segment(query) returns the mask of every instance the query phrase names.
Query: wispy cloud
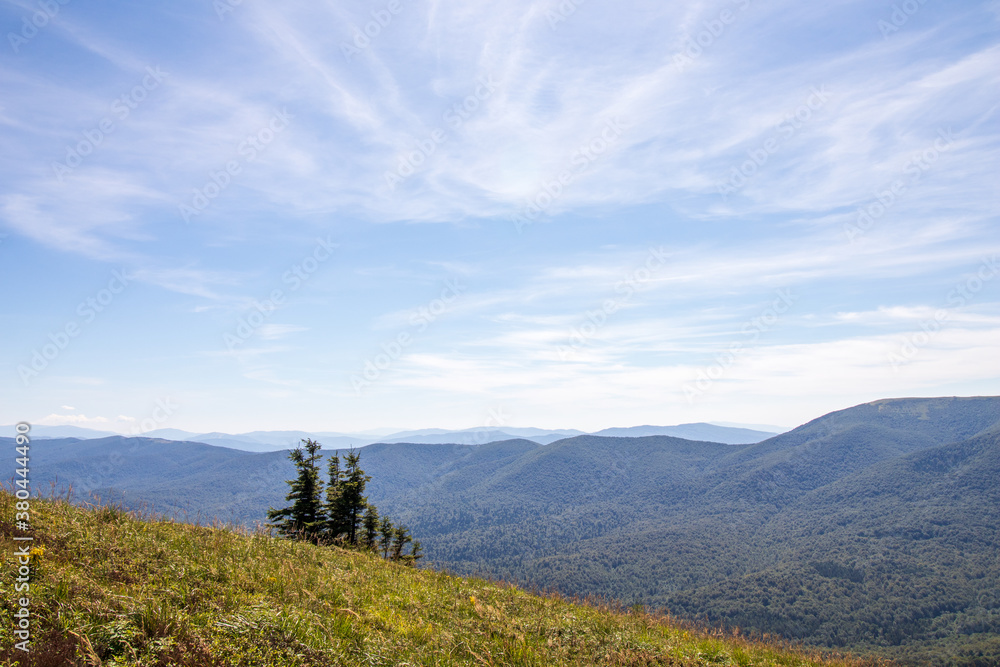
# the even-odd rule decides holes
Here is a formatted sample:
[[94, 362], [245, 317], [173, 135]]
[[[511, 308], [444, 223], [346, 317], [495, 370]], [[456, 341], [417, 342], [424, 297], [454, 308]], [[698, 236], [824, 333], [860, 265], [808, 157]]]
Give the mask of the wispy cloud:
[[[60, 401], [89, 406], [72, 391], [76, 386], [118, 387], [136, 362], [163, 364], [148, 372], [167, 386], [187, 372], [204, 383], [246, 388], [240, 404], [253, 406], [267, 391], [326, 400], [344, 390], [344, 380], [436, 298], [447, 278], [467, 286], [372, 389], [371, 397], [399, 396], [416, 386], [440, 397], [516, 395], [575, 415], [573, 405], [605, 398], [608, 411], [651, 410], [728, 342], [779, 288], [796, 292], [797, 305], [703, 402], [706, 411], [724, 398], [767, 395], [830, 373], [881, 391], [949, 385], [942, 369], [951, 362], [977, 384], [991, 365], [974, 368], [961, 344], [986, 355], [998, 308], [992, 282], [975, 301], [956, 310], [936, 343], [889, 377], [877, 362], [888, 341], [941, 306], [954, 282], [999, 250], [994, 170], [1000, 141], [995, 92], [1000, 81], [997, 4], [926, 6], [899, 31], [883, 37], [875, 10], [860, 3], [585, 3], [553, 22], [554, 3], [525, 0], [482, 6], [448, 0], [409, 4], [364, 36], [374, 7], [296, 0], [279, 5], [241, 3], [221, 21], [209, 3], [156, 1], [117, 9], [72, 4], [20, 53], [0, 55], [0, 86], [9, 93], [0, 105], [0, 271], [11, 286], [31, 275], [31, 289], [12, 290], [36, 324], [5, 333], [5, 346], [28, 360], [72, 317], [77, 285], [110, 266], [134, 274], [138, 287], [54, 364], [44, 386], [70, 388]], [[638, 268], [650, 247], [664, 247], [670, 258], [568, 359], [557, 348]], [[220, 342], [260, 301], [282, 301], [239, 350]], [[309, 264], [315, 236], [336, 239], [330, 261]], [[538, 223], [517, 230], [510, 217], [543, 200]], [[352, 404], [350, 415], [381, 415], [374, 399]], [[14, 24], [32, 7], [20, 1], [0, 10]], [[723, 8], [735, 11], [735, 20], [712, 30]], [[145, 385], [157, 397], [167, 390], [156, 379]], [[210, 391], [186, 402], [208, 408]], [[761, 420], [727, 413], [705, 417]], [[422, 420], [431, 398], [413, 412]]]

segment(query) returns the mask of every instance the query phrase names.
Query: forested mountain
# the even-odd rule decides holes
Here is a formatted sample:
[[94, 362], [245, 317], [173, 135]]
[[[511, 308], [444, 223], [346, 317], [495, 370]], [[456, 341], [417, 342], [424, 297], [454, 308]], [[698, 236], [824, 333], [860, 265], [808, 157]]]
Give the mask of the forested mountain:
[[[372, 502], [412, 528], [432, 565], [464, 573], [477, 572], [576, 594], [598, 594], [627, 603], [669, 608], [676, 615], [772, 633], [818, 645], [884, 653], [930, 664], [992, 665], [1000, 661], [1000, 581], [997, 480], [1000, 476], [1000, 399], [996, 398], [889, 399], [835, 412], [757, 444], [737, 446], [660, 436], [617, 438], [583, 435], [543, 445], [523, 439], [482, 445], [376, 444], [361, 450]], [[152, 503], [156, 509], [245, 521], [262, 520], [266, 507], [281, 498], [292, 470], [283, 453], [255, 454], [167, 441], [110, 438], [105, 441], [41, 441], [31, 451], [34, 480], [57, 474], [62, 482], [89, 477], [130, 503]]]
[[994, 430], [961, 442], [927, 449], [851, 475], [805, 495], [781, 511], [755, 535], [752, 550], [773, 562], [747, 576], [689, 590], [664, 599], [678, 613], [748, 627], [754, 626], [831, 645], [902, 645], [905, 656], [948, 651], [943, 647], [965, 645], [992, 656], [978, 664], [997, 664], [1000, 627], [1000, 569], [997, 562], [999, 541], [997, 513], [1000, 503], [1000, 435]]
[[633, 603], [667, 607], [674, 613], [833, 647], [849, 647], [919, 660], [987, 665], [1000, 661], [1000, 577], [996, 479], [1000, 479], [1000, 399], [883, 400], [828, 415], [761, 444], [736, 448], [664, 438], [607, 439], [584, 435], [530, 451], [477, 482], [456, 471], [389, 504], [412, 526], [437, 564], [460, 571], [477, 571], [579, 593], [594, 593]]

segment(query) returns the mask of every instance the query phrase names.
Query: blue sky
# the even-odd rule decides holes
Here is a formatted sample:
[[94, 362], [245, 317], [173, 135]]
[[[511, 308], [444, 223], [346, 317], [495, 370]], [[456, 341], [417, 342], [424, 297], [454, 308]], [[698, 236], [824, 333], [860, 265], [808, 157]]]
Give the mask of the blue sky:
[[0, 5], [0, 275], [4, 326], [0, 335], [0, 423], [72, 424], [129, 433], [144, 423], [196, 431], [275, 429], [340, 430], [507, 425], [581, 429], [715, 420], [794, 425], [830, 411], [882, 397], [1000, 394], [1000, 322], [998, 200], [1000, 2], [572, 2], [266, 2], [258, 0], [107, 2], [7, 0]]

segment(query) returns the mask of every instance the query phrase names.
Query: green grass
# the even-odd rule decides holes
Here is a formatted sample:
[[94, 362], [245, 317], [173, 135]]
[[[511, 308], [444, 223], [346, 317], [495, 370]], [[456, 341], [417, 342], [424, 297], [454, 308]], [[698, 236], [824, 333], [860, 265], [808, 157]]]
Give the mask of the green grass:
[[775, 665], [790, 666], [862, 664], [857, 662], [800, 653], [784, 647], [684, 628], [661, 616], [638, 611], [622, 613], [601, 605], [575, 603], [556, 596], [538, 596], [508, 585], [406, 567], [363, 553], [291, 542], [222, 527], [204, 527], [140, 517], [113, 507], [83, 509], [60, 500], [31, 499], [34, 553], [31, 566], [32, 650], [28, 655], [14, 648], [13, 619], [17, 565], [14, 556], [14, 497], [0, 491], [0, 547], [3, 551], [0, 662], [3, 666], [111, 665], [305, 665]]

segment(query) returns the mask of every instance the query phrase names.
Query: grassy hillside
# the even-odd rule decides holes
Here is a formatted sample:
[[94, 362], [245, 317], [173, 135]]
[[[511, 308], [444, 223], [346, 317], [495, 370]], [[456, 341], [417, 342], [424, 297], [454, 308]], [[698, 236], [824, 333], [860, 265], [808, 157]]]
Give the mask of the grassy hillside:
[[[1000, 539], [996, 511], [1000, 498], [993, 480], [1000, 479], [1000, 397], [883, 400], [836, 412], [757, 445], [733, 446], [665, 437], [613, 438], [585, 435], [542, 446], [524, 439], [480, 445], [375, 444], [363, 450], [362, 465], [373, 478], [368, 495], [381, 511], [410, 527], [423, 544], [429, 565], [464, 574], [480, 574], [555, 589], [565, 594], [602, 596], [625, 604], [670, 609], [673, 614], [785, 637], [820, 647], [880, 653], [914, 665], [991, 666], [1000, 661], [1000, 599], [982, 592], [1000, 590]], [[145, 503], [182, 518], [262, 519], [268, 505], [280, 505], [294, 471], [285, 453], [252, 454], [145, 439], [110, 438], [92, 443], [41, 441], [32, 446], [32, 472], [37, 483], [50, 476], [75, 485], [82, 479], [122, 491], [111, 497], [140, 508]]]
[[32, 563], [33, 650], [28, 656], [13, 648], [14, 548], [14, 497], [0, 492], [0, 540], [5, 557], [2, 571], [3, 611], [0, 632], [0, 664], [7, 666], [110, 665], [312, 665], [783, 665], [792, 666], [849, 664], [843, 661], [802, 655], [764, 644], [700, 634], [642, 612], [623, 613], [535, 595], [507, 586], [405, 567], [365, 554], [290, 542], [225, 529], [140, 519], [114, 507], [88, 510], [57, 501], [32, 500], [35, 547]]

